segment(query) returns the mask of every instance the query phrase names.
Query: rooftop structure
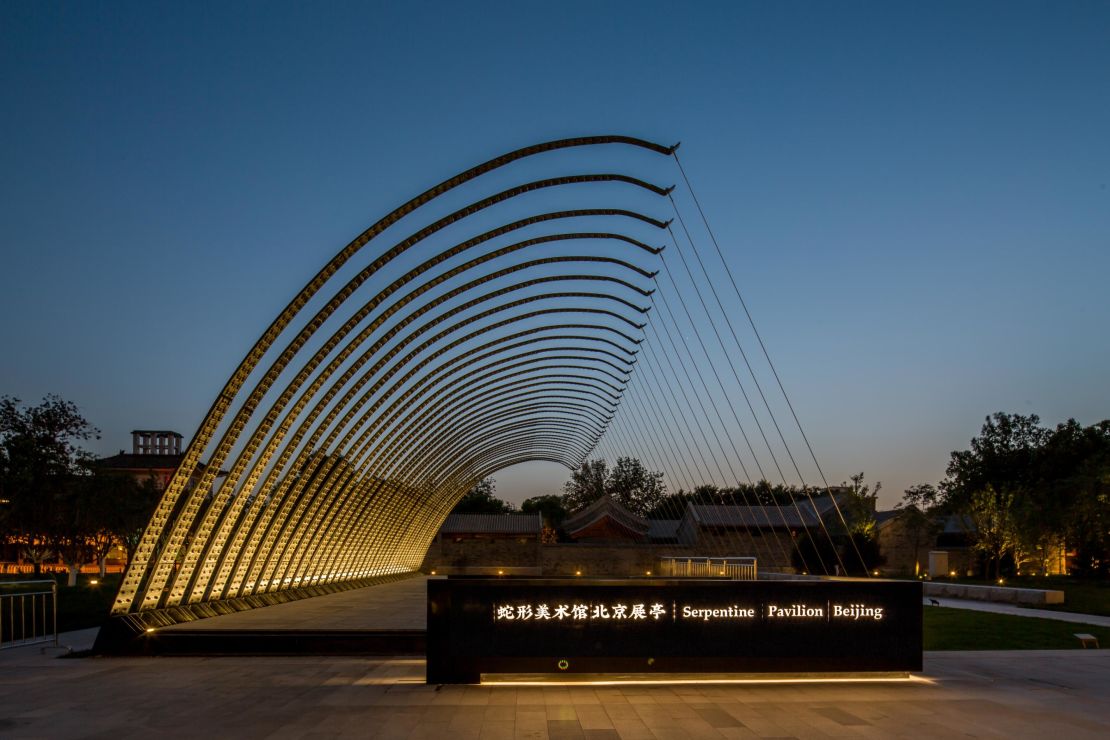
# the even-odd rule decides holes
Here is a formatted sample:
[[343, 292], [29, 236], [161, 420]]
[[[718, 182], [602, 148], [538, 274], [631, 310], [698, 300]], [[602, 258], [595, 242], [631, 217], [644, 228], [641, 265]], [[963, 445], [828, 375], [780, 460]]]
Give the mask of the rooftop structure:
[[183, 455], [182, 441], [184, 436], [179, 433], [171, 431], [132, 430], [133, 447], [132, 453], [136, 455]]
[[513, 539], [523, 537], [539, 538], [543, 527], [542, 517], [539, 513], [527, 514], [477, 514], [455, 513], [449, 515], [439, 531], [440, 537], [459, 539]]
[[564, 521], [562, 527], [568, 536], [577, 541], [624, 541], [641, 542], [647, 540], [650, 528], [650, 521], [633, 513], [610, 496], [605, 495], [571, 515]]
[[[181, 465], [185, 457], [182, 447], [183, 435], [173, 431], [156, 431], [136, 430], [131, 432], [133, 444], [131, 453], [121, 450], [118, 454], [97, 460], [95, 464], [101, 469], [130, 474], [140, 481], [151, 479], [158, 490], [165, 489]], [[191, 479], [193, 483], [206, 468], [205, 463], [197, 462], [192, 471]], [[226, 475], [226, 471], [218, 471], [217, 476]]]

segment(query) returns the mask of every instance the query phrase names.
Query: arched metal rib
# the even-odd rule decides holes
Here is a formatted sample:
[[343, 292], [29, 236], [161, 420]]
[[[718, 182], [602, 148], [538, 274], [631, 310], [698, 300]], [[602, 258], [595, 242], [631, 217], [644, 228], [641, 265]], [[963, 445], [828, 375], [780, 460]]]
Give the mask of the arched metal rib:
[[[516, 290], [539, 289], [558, 280], [602, 281], [643, 296], [650, 292], [615, 276], [592, 273], [535, 277], [467, 301], [421, 326], [428, 332], [453, 315], [476, 311], [402, 356], [399, 332], [423, 313], [419, 308], [402, 316], [401, 308], [439, 285], [518, 250], [573, 239], [618, 239], [651, 255], [659, 251], [630, 236], [604, 230], [540, 236], [500, 248], [416, 284], [417, 277], [467, 249], [516, 230], [562, 218], [620, 217], [658, 228], [666, 223], [615, 207], [550, 212], [490, 230], [440, 253], [380, 292], [351, 317], [310, 357], [293, 366], [312, 338], [382, 266], [443, 228], [518, 196], [566, 185], [615, 181], [661, 196], [670, 190], [622, 174], [582, 175], [538, 180], [486, 197], [430, 224], [380, 254], [325, 302], [275, 357], [246, 396], [239, 392], [308, 303], [366, 243], [438, 196], [505, 165], [540, 153], [581, 146], [623, 144], [669, 156], [673, 149], [630, 137], [606, 136], [561, 140], [516, 150], [444, 181], [392, 212], [346, 246], [297, 295], [256, 342], [225, 385], [187, 449], [182, 466], [167, 487], [124, 578], [112, 613], [233, 595], [324, 578], [332, 580], [409, 567], [423, 535], [472, 475], [477, 460], [510, 459], [486, 455], [486, 450], [510, 448], [501, 436], [520, 432], [530, 440], [515, 455], [536, 454], [570, 465], [587, 453], [605, 427], [588, 400], [538, 394], [531, 403], [522, 395], [490, 406], [490, 398], [461, 388], [462, 362], [448, 357], [424, 383], [412, 374], [452, 350], [478, 364], [469, 343], [488, 335], [484, 370], [492, 380], [506, 339], [494, 336], [516, 324], [573, 312], [614, 319], [638, 334], [643, 325], [623, 313], [643, 314], [647, 309], [621, 297], [579, 290], [529, 296], [481, 311], [480, 304]], [[596, 392], [623, 370], [613, 352], [608, 360], [580, 355]], [[411, 515], [413, 538], [400, 543], [403, 525], [355, 527], [357, 517], [378, 507], [383, 517]], [[453, 405], [438, 404], [434, 413], [411, 414], [421, 395], [440, 385], [453, 393]], [[386, 332], [375, 343], [374, 370], [359, 376], [351, 358], [376, 331]], [[527, 261], [490, 279], [550, 268], [575, 259], [561, 256]], [[396, 448], [395, 460], [377, 459], [366, 435], [378, 428]], [[587, 256], [576, 261], [610, 265], [651, 277], [653, 270], [611, 257]], [[275, 401], [268, 401], [271, 387], [289, 366], [300, 369]], [[563, 451], [548, 447], [558, 427], [577, 430]], [[223, 431], [195, 487], [189, 487], [201, 458], [222, 427]], [[461, 298], [488, 280], [477, 280], [426, 307]], [[222, 484], [209, 492], [217, 474], [235, 449], [238, 454]], [[423, 491], [420, 475], [442, 476], [439, 488]], [[531, 309], [544, 300], [564, 301], [577, 307]], [[486, 440], [472, 433], [480, 423], [497, 423]], [[389, 297], [412, 281], [416, 288], [390, 304]], [[569, 417], [520, 418], [546, 409]], [[453, 432], [430, 434], [435, 423], [453, 425]], [[618, 311], [587, 305], [598, 300], [618, 304]], [[358, 376], [371, 391], [349, 393]], [[346, 339], [366, 319], [374, 328]], [[436, 453], [414, 451], [437, 438]], [[591, 337], [627, 352], [623, 342]], [[593, 324], [590, 329], [621, 332], [618, 327]], [[330, 386], [326, 380], [351, 363]], [[400, 479], [375, 478], [378, 470]], [[534, 329], [515, 332], [517, 341]], [[633, 348], [640, 337], [626, 336]], [[318, 369], [315, 382], [301, 390]], [[396, 325], [383, 327], [396, 314]]]

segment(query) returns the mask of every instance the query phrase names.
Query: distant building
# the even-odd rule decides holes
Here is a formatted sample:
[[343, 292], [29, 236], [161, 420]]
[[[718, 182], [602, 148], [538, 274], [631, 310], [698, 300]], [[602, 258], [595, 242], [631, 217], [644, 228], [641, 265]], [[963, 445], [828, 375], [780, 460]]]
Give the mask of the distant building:
[[821, 532], [823, 523], [837, 517], [832, 496], [824, 495], [797, 501], [797, 505], [758, 505], [752, 506], [687, 504], [680, 519], [647, 519], [634, 513], [609, 496], [604, 496], [566, 517], [561, 527], [569, 542], [542, 543], [542, 517], [538, 514], [451, 514], [442, 525], [425, 560], [426, 570], [437, 569], [441, 573], [572, 575], [578, 573], [616, 575], [643, 574], [653, 570], [661, 557], [756, 557], [761, 570], [793, 572], [792, 554], [801, 535]]
[[824, 519], [835, 512], [833, 497], [823, 496], [799, 501], [797, 505], [688, 505], [677, 527], [677, 541], [691, 546], [707, 555], [756, 556], [762, 570], [793, 571], [792, 555], [796, 538], [810, 531], [821, 531]]
[[473, 514], [457, 513], [448, 515], [425, 555], [424, 570], [444, 574], [497, 575], [540, 575], [539, 562], [543, 524], [542, 515], [537, 512], [532, 514]]
[[604, 495], [590, 504], [569, 516], [563, 521], [562, 528], [568, 537], [577, 542], [648, 542], [651, 525], [649, 520], [635, 514], [608, 495]]
[[[132, 451], [129, 455], [122, 449], [118, 454], [97, 460], [96, 464], [100, 469], [120, 472], [132, 475], [140, 482], [152, 479], [157, 490], [164, 490], [184, 459], [183, 436], [173, 431], [133, 430], [132, 435]], [[207, 467], [202, 463], [198, 463], [190, 479], [194, 485]], [[226, 475], [225, 471], [219, 471], [218, 476]]]
[[466, 540], [498, 540], [539, 541], [543, 526], [542, 517], [539, 513], [527, 514], [474, 514], [457, 513], [449, 515], [439, 531], [436, 541], [462, 542]]
[[653, 544], [675, 544], [679, 543], [678, 534], [678, 530], [681, 520], [667, 520], [649, 519], [649, 524], [648, 539]]
[[[974, 548], [976, 528], [970, 517], [957, 515], [939, 515], [933, 518], [931, 532], [917, 532], [910, 528], [897, 510], [876, 512], [876, 532], [881, 554], [886, 559], [880, 570], [893, 575], [927, 575], [935, 577], [982, 575], [984, 568], [981, 556]], [[1050, 574], [1067, 573], [1067, 559], [1063, 544], [1051, 548], [1044, 556], [1044, 561], [1028, 561], [1024, 567], [1037, 571], [1042, 567]], [[929, 573], [930, 553], [944, 553], [948, 569], [948, 573]], [[1024, 566], [1016, 564], [1018, 571]]]
[[[977, 555], [972, 548], [974, 525], [964, 517], [945, 515], [933, 518], [930, 530], [916, 530], [909, 526], [898, 509], [876, 512], [876, 535], [884, 562], [880, 568], [882, 572], [894, 575], [923, 575], [928, 573], [929, 552], [946, 552], [949, 570], [963, 576], [977, 572], [979, 568]], [[936, 576], [949, 576], [943, 573]]]

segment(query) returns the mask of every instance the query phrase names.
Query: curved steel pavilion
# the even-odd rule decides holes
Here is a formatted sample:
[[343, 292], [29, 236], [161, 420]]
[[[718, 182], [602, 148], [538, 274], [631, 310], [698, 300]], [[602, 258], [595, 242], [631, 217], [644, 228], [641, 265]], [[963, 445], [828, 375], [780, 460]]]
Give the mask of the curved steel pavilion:
[[[113, 615], [162, 610], [414, 571], [449, 510], [477, 481], [506, 466], [537, 459], [578, 467], [591, 453], [616, 411], [637, 359], [660, 252], [650, 239], [670, 222], [607, 202], [554, 210], [539, 208], [557, 192], [563, 200], [581, 197], [583, 184], [604, 184], [589, 191], [622, 202], [629, 196], [651, 207], [671, 190], [621, 173], [562, 174], [509, 187], [438, 216], [424, 214], [458, 195], [454, 190], [526, 157], [588, 147], [624, 147], [669, 158], [675, 148], [621, 135], [556, 140], [510, 152], [456, 175], [407, 202], [370, 227], [336, 254], [270, 324], [224, 385], [193, 438], [147, 527], [114, 604]], [[470, 224], [494, 218], [511, 202], [531, 211], [476, 234]], [[467, 238], [445, 237], [468, 227]]]

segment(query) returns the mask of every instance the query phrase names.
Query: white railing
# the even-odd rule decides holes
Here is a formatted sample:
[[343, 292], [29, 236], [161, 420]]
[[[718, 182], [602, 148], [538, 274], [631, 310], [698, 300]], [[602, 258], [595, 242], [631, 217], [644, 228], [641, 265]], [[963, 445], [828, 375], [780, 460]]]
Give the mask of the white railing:
[[757, 563], [755, 557], [666, 557], [661, 559], [659, 575], [673, 577], [724, 578], [735, 580], [757, 580]]
[[57, 584], [55, 580], [0, 581], [0, 649], [53, 641], [55, 648], [58, 644], [57, 621]]

